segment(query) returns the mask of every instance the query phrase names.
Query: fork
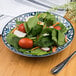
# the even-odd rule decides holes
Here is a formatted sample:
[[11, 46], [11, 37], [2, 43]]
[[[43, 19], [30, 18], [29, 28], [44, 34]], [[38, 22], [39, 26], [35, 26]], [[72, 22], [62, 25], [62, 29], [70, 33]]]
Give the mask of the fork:
[[76, 51], [74, 51], [70, 56], [60, 63], [56, 66], [51, 69], [52, 74], [57, 74], [61, 69], [62, 71], [62, 69], [68, 62], [76, 53]]

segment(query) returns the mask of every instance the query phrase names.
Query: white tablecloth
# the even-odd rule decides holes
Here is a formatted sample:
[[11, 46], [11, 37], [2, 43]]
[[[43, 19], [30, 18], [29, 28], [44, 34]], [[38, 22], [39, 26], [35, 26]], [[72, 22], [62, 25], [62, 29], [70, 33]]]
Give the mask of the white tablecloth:
[[[34, 7], [24, 4], [22, 4], [18, 2], [15, 0], [0, 0], [0, 16], [2, 14], [6, 15], [4, 17], [0, 18], [0, 35], [2, 32], [2, 30], [6, 23], [11, 19], [12, 19], [12, 18], [24, 13], [36, 11], [47, 11], [48, 9], [43, 8], [45, 9], [41, 8]], [[64, 16], [64, 12], [60, 13], [62, 12], [55, 12], [57, 13], [63, 16]], [[8, 16], [7, 17], [7, 15], [8, 15]]]

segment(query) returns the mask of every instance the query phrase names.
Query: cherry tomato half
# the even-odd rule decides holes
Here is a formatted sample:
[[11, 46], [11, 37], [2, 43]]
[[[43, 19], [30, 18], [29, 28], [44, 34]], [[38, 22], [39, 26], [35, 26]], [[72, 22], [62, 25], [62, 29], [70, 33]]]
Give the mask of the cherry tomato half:
[[33, 40], [32, 40], [28, 38], [23, 38], [19, 40], [19, 46], [23, 48], [32, 48], [33, 46]]
[[19, 26], [18, 24], [18, 30], [25, 33], [26, 32], [25, 29], [24, 24], [20, 24]]
[[57, 30], [61, 30], [61, 28], [62, 27], [58, 26], [53, 27]]

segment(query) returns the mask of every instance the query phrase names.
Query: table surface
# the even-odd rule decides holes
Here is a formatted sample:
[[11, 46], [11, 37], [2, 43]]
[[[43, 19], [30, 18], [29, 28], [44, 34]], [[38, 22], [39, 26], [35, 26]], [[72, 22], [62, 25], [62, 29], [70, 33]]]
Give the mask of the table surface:
[[54, 75], [50, 73], [50, 69], [54, 67], [56, 65], [62, 61], [72, 53], [72, 52], [76, 50], [76, 23], [72, 23], [73, 26], [75, 30], [75, 34], [74, 38], [72, 42], [66, 49], [59, 53], [55, 55], [47, 57], [41, 58], [34, 58], [24, 57], [16, 54], [10, 51], [4, 44], [2, 40], [2, 38], [0, 35], [0, 76], [76, 76], [76, 57], [74, 56], [69, 62], [58, 74]]

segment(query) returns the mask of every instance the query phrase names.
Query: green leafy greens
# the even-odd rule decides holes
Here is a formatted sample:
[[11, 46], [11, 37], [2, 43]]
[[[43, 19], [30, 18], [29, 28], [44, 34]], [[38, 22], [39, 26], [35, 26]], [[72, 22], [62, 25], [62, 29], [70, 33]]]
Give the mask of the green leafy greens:
[[18, 43], [18, 41], [21, 39], [19, 38], [15, 35], [11, 33], [10, 32], [7, 36], [6, 41], [7, 39], [7, 42], [15, 48], [18, 49], [19, 48]]
[[27, 24], [30, 29], [37, 25], [38, 20], [37, 16], [33, 16], [35, 17], [31, 17], [28, 21]]
[[[27, 34], [26, 37], [22, 37], [24, 38], [28, 38], [33, 40], [33, 47], [29, 49], [25, 49], [20, 47], [18, 43], [19, 43], [19, 40], [22, 39], [17, 36], [13, 34], [15, 33], [10, 33], [12, 32], [8, 33], [8, 34], [6, 38], [7, 42], [16, 49], [21, 52], [25, 54], [38, 55], [44, 55], [52, 52], [52, 50], [53, 46], [57, 46], [55, 47], [61, 46], [65, 44], [65, 34], [67, 31], [66, 27], [61, 23], [60, 23], [55, 26], [60, 26], [61, 28], [61, 30], [57, 30], [54, 28], [49, 28], [49, 26], [51, 26], [56, 23], [56, 19], [54, 15], [53, 15], [48, 12], [44, 12], [46, 13], [40, 13], [36, 15], [33, 17], [29, 18], [29, 20], [27, 22], [21, 21], [16, 20], [16, 25], [19, 25], [23, 23], [24, 24], [24, 28], [25, 28]], [[46, 47], [50, 48], [50, 51], [45, 51], [41, 50], [42, 47]], [[42, 25], [37, 23], [39, 22], [43, 22], [45, 24]], [[39, 47], [39, 48], [32, 50], [32, 48], [36, 48], [34, 47]]]

